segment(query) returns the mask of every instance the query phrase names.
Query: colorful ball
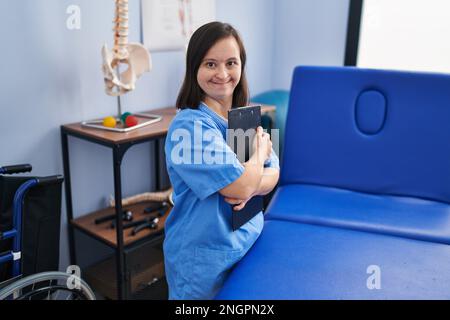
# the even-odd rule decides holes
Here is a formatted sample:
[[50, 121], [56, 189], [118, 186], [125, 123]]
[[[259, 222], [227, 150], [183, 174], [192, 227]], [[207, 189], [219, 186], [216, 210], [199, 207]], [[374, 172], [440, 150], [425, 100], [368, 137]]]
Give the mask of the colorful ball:
[[126, 117], [126, 120], [125, 121], [126, 127], [132, 127], [138, 124], [138, 120], [135, 116], [131, 115], [129, 115], [130, 116]]
[[132, 114], [130, 112], [126, 112], [121, 115], [121, 119], [122, 123], [126, 124], [124, 123], [126, 123], [126, 118]]
[[103, 121], [103, 125], [106, 127], [114, 128], [116, 125], [116, 119], [114, 117], [110, 116], [106, 117], [105, 117]]

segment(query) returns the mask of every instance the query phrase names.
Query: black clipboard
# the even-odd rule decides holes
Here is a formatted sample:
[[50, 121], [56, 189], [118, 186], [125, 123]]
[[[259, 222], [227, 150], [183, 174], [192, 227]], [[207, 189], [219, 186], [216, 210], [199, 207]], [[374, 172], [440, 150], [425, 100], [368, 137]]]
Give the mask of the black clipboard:
[[[253, 140], [256, 133], [256, 128], [261, 125], [261, 106], [250, 106], [246, 107], [236, 108], [228, 111], [228, 128], [227, 143], [237, 155], [240, 162], [247, 162], [251, 156], [251, 152]], [[242, 210], [236, 211], [232, 210], [232, 228], [234, 232], [250, 220], [257, 214], [263, 210], [263, 196], [254, 196], [245, 206]], [[246, 133], [244, 137], [240, 137], [237, 133]], [[239, 144], [238, 139], [242, 139]], [[239, 129], [243, 131], [235, 131]]]

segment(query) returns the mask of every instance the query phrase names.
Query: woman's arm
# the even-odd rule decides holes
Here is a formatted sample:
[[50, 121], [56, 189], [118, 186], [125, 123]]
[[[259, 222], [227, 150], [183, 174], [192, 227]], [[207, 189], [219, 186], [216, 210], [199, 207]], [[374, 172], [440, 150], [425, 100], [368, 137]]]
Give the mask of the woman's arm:
[[248, 198], [244, 199], [229, 197], [225, 197], [225, 201], [230, 204], [235, 206], [232, 208], [236, 211], [238, 211], [245, 207], [246, 203], [254, 196], [259, 195], [265, 195], [271, 192], [278, 182], [279, 176], [279, 170], [274, 168], [265, 168], [263, 176], [257, 189], [254, 194], [253, 194]]
[[234, 198], [245, 199], [249, 198], [258, 191], [260, 185], [264, 175], [264, 162], [261, 158], [257, 156], [255, 151], [254, 156], [250, 160], [250, 161], [244, 164], [244, 171], [242, 175], [236, 180], [232, 183], [219, 191], [220, 194], [227, 198]]
[[257, 127], [256, 133], [253, 146], [255, 151], [250, 158], [248, 162], [244, 163], [244, 172], [237, 180], [219, 191], [220, 194], [227, 198], [232, 198], [247, 199], [254, 195], [259, 189], [265, 172], [264, 169], [264, 163], [270, 156], [272, 149], [272, 143], [268, 134], [263, 132], [262, 127]]
[[275, 187], [278, 182], [279, 178], [279, 169], [269, 167], [264, 169], [264, 173], [257, 191], [254, 195], [265, 195], [271, 192]]

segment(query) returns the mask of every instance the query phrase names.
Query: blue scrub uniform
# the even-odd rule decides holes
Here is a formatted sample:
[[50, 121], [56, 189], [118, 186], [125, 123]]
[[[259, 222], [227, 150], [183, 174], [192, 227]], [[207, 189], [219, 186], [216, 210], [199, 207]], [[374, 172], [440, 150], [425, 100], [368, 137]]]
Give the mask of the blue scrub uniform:
[[[244, 168], [226, 142], [227, 121], [202, 103], [198, 109], [184, 109], [176, 115], [170, 126], [166, 140], [165, 149], [168, 174], [174, 190], [173, 194], [174, 206], [165, 223], [164, 253], [166, 276], [169, 287], [169, 299], [212, 299], [221, 287], [232, 266], [242, 258], [254, 243], [262, 231], [264, 219], [262, 212], [233, 233], [231, 226], [232, 208], [218, 191], [235, 181], [244, 172]], [[279, 161], [274, 151], [265, 166], [279, 168]]]

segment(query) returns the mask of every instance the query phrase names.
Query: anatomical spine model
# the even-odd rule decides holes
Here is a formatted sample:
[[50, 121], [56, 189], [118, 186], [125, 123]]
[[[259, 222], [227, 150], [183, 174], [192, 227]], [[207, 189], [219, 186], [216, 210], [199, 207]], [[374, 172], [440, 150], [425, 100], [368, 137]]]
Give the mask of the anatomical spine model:
[[[104, 78], [106, 87], [106, 93], [113, 96], [119, 96], [130, 91], [135, 89], [135, 81], [145, 72], [150, 71], [152, 66], [150, 54], [144, 46], [138, 43], [128, 43], [128, 0], [115, 0], [116, 8], [114, 23], [114, 46], [111, 52], [105, 44], [102, 49]], [[119, 74], [119, 67], [121, 63], [127, 66], [126, 70]]]

